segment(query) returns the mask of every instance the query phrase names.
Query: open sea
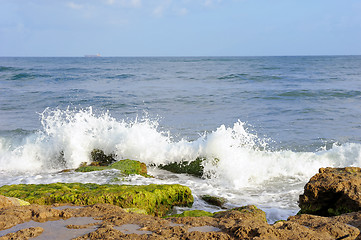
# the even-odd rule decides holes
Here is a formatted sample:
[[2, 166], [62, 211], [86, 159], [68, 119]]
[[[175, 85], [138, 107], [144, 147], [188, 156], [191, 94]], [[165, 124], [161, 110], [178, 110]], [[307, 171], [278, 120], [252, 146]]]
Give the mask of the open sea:
[[[206, 204], [199, 197], [204, 194], [221, 196], [228, 200], [226, 208], [254, 204], [266, 212], [270, 223], [298, 213], [298, 197], [307, 181], [322, 167], [361, 166], [361, 56], [300, 56], [296, 57], [204, 57], [56, 58], [0, 58], [0, 185], [27, 183], [82, 182], [123, 184], [178, 183], [191, 187], [195, 200], [193, 208], [215, 212], [221, 209]], [[114, 182], [117, 170], [85, 173], [63, 172], [59, 170], [78, 167], [81, 163], [90, 161], [90, 152], [95, 148], [115, 154], [119, 160], [127, 158], [146, 162], [149, 173], [156, 177], [151, 179], [138, 176], [130, 176]], [[175, 174], [156, 168], [159, 164], [194, 160], [198, 157], [205, 157], [203, 179], [184, 174]]]

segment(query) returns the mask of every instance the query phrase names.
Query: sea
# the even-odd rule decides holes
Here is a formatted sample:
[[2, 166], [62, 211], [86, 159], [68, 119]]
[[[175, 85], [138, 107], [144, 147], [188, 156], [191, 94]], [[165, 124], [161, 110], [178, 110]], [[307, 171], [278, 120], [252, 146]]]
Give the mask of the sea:
[[[66, 182], [125, 184], [133, 185], [146, 184], [182, 184], [191, 188], [195, 201], [193, 208], [175, 208], [177, 212], [192, 209], [197, 209], [215, 212], [223, 209], [208, 204], [201, 199], [202, 194], [226, 198], [225, 208], [254, 204], [265, 212], [270, 223], [294, 215], [299, 211], [298, 200], [306, 183], [322, 167], [341, 167], [352, 166], [361, 167], [361, 56], [281, 56], [277, 57], [51, 57], [0, 57], [0, 185]], [[115, 170], [84, 173], [61, 171], [76, 168], [83, 162], [90, 162], [92, 149], [101, 149], [107, 154], [114, 154], [117, 160], [126, 159], [138, 160], [147, 164], [149, 173], [155, 178], [146, 178], [136, 175], [117, 179], [119, 172]], [[199, 157], [206, 158], [203, 163], [204, 173], [201, 178], [185, 174], [177, 174], [162, 170], [157, 166], [174, 162], [193, 161]]]

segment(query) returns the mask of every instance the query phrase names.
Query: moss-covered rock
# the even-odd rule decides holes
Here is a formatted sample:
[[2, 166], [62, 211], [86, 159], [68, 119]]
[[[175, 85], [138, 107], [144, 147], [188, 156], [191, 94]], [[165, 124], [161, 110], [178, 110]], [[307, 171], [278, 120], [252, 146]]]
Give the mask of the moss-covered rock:
[[197, 177], [202, 177], [204, 172], [204, 168], [202, 164], [202, 162], [206, 159], [200, 157], [195, 160], [190, 162], [188, 161], [183, 161], [179, 163], [171, 163], [164, 165], [162, 165], [158, 166], [162, 169], [176, 173], [185, 173], [196, 176]]
[[256, 206], [252, 205], [249, 205], [245, 206], [239, 207], [224, 211], [221, 211], [214, 214], [214, 217], [220, 218], [221, 217], [235, 218], [244, 220], [251, 219], [263, 222], [267, 222], [266, 216], [265, 212], [257, 208]]
[[205, 216], [212, 217], [214, 216], [214, 213], [209, 212], [201, 210], [191, 210], [187, 211], [182, 212], [184, 213], [178, 214], [174, 214], [166, 217], [201, 217]]
[[147, 174], [147, 168], [145, 164], [141, 162], [135, 160], [125, 159], [126, 160], [121, 160], [111, 164], [112, 165], [106, 166], [96, 166], [88, 165], [82, 166], [74, 170], [77, 172], [84, 172], [99, 171], [111, 169], [115, 169], [120, 170], [122, 174], [127, 175], [137, 174], [146, 177], [153, 177]]
[[226, 199], [221, 197], [212, 196], [208, 195], [203, 195], [202, 194], [201, 199], [210, 204], [213, 205], [221, 207], [226, 203]]
[[69, 203], [79, 205], [89, 205], [99, 203], [104, 203], [116, 205], [125, 208], [131, 208], [144, 209], [148, 215], [163, 216], [174, 206], [186, 206], [190, 207], [193, 203], [193, 197], [189, 188], [178, 184], [170, 185], [157, 185], [153, 184], [141, 186], [117, 185], [113, 185], [107, 184], [101, 185], [89, 183], [88, 184], [74, 183], [54, 183], [52, 184], [29, 184], [9, 185], [0, 187], [0, 194], [6, 196], [19, 198], [32, 203], [43, 205], [48, 205], [56, 203]]

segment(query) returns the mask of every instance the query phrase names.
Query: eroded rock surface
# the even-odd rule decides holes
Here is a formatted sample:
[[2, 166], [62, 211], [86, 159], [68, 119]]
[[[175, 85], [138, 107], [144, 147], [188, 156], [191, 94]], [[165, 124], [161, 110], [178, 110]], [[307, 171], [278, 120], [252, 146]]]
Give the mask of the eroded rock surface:
[[[247, 206], [217, 213], [212, 217], [207, 216], [199, 217], [175, 217], [163, 218], [147, 215], [127, 212], [123, 209], [117, 206], [106, 204], [94, 204], [96, 205], [86, 206], [79, 208], [70, 208], [54, 209], [54, 206], [43, 206], [35, 205], [14, 207], [0, 210], [0, 235], [2, 230], [10, 227], [30, 220], [39, 221], [47, 221], [61, 218], [78, 217], [91, 217], [98, 221], [96, 228], [90, 232], [75, 239], [182, 239], [222, 239], [326, 239], [336, 239], [342, 237], [347, 236], [346, 240], [358, 239], [360, 232], [357, 227], [361, 227], [361, 213], [353, 213], [335, 217], [324, 217], [309, 215], [302, 215], [290, 217], [288, 221], [281, 221], [271, 225], [265, 221], [265, 213], [254, 206]], [[30, 229], [22, 230], [4, 236], [0, 239], [10, 239], [11, 236], [17, 236], [17, 239], [27, 239], [31, 236], [39, 235], [43, 229]], [[133, 225], [140, 226], [136, 233], [125, 233], [119, 229], [120, 226]], [[85, 225], [73, 225], [68, 227], [70, 232], [73, 229], [89, 227]], [[204, 232], [200, 229], [217, 229], [214, 231]], [[197, 228], [199, 231], [192, 231]]]
[[355, 167], [348, 167], [344, 168], [321, 168], [318, 174], [314, 175], [304, 187], [304, 194], [299, 197], [299, 205], [301, 209], [300, 213], [305, 213], [323, 216], [332, 216], [344, 213], [360, 211], [361, 209], [361, 168]]
[[12, 197], [7, 197], [0, 195], [0, 209], [3, 208], [7, 208], [13, 206], [18, 206], [29, 205], [30, 203], [20, 199]]

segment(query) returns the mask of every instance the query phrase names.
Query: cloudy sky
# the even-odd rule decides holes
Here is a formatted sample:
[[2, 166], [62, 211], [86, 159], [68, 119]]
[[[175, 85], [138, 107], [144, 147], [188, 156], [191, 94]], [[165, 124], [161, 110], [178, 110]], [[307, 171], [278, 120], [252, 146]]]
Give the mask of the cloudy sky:
[[103, 56], [248, 56], [291, 55], [361, 55], [361, 0], [214, 0], [18, 0], [0, 0], [0, 56], [80, 56], [99, 53]]

